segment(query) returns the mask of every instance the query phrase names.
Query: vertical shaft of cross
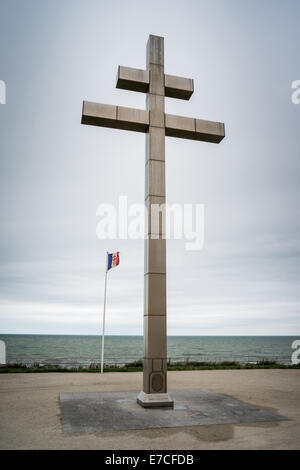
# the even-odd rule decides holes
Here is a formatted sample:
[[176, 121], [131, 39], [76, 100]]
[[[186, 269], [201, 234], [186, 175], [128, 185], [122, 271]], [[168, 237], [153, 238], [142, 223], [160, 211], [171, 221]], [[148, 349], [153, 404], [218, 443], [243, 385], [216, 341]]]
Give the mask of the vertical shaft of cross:
[[145, 192], [145, 204], [147, 208], [147, 227], [145, 243], [144, 296], [144, 352], [143, 389], [136, 400], [144, 407], [173, 406], [173, 402], [167, 392], [167, 360], [166, 251], [165, 223], [157, 224], [157, 213], [161, 214], [161, 220], [165, 222], [165, 136], [215, 143], [220, 143], [225, 136], [224, 123], [173, 115], [165, 113], [165, 96], [180, 99], [189, 100], [194, 90], [193, 79], [164, 74], [164, 37], [150, 35], [147, 46], [147, 70], [119, 66], [116, 87], [123, 89], [147, 93], [146, 110], [83, 101], [82, 124], [114, 128], [146, 133]]
[[145, 203], [147, 210], [147, 230], [145, 244], [144, 295], [144, 358], [143, 381], [143, 390], [137, 401], [143, 406], [157, 406], [157, 404], [168, 406], [174, 406], [172, 401], [167, 395], [167, 370], [166, 317], [166, 241], [160, 224], [159, 229], [151, 223], [151, 208], [153, 204], [165, 204], [165, 86], [164, 63], [164, 38], [150, 35], [147, 46], [147, 68], [149, 72], [149, 89], [146, 100], [146, 106], [149, 113], [149, 129], [146, 135], [145, 189]]

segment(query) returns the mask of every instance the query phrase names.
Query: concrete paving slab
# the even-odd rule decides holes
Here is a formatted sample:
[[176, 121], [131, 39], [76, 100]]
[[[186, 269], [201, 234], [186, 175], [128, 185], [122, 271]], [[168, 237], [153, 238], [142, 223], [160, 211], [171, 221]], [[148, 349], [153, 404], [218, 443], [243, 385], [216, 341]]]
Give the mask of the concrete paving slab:
[[267, 422], [288, 420], [287, 418], [271, 412], [263, 408], [257, 407], [239, 400], [207, 390], [174, 390], [169, 393], [175, 402], [174, 409], [144, 409], [135, 402], [139, 391], [69, 393], [60, 393], [60, 402], [63, 433], [75, 433], [132, 430], [141, 430], [159, 428], [169, 428], [189, 426]]

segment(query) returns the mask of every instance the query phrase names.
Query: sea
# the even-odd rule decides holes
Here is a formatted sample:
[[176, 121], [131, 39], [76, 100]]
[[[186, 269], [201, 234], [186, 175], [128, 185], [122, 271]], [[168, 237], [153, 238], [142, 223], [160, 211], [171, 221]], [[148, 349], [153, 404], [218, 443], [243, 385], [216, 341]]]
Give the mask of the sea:
[[[293, 352], [292, 343], [300, 337], [282, 336], [169, 336], [167, 340], [167, 357], [171, 362], [192, 361], [218, 362], [229, 361], [236, 361], [242, 363], [255, 363], [262, 360], [275, 361], [284, 364], [291, 364], [291, 357]], [[92, 364], [99, 364], [101, 357], [101, 336], [69, 335], [24, 335], [0, 334], [0, 340], [4, 341], [6, 346], [6, 363], [21, 363], [27, 365], [39, 364], [44, 365], [53, 365], [67, 367], [81, 366], [88, 367]], [[143, 336], [105, 336], [104, 361], [106, 365], [122, 365], [143, 359]]]

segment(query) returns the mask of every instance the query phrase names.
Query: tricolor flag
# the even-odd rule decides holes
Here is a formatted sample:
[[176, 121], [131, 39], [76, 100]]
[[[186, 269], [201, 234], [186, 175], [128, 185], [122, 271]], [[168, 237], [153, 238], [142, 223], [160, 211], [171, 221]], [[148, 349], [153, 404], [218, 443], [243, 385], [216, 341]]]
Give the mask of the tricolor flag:
[[117, 253], [107, 253], [107, 271], [108, 271], [113, 268], [119, 265], [119, 252], [115, 252]]

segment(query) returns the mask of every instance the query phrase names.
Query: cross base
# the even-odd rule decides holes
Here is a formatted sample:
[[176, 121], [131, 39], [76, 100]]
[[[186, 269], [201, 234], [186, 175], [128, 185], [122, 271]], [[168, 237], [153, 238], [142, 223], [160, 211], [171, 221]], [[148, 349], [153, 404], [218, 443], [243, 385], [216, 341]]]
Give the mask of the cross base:
[[152, 393], [148, 394], [143, 391], [141, 391], [137, 398], [137, 403], [140, 405], [144, 408], [150, 408], [169, 407], [173, 408], [174, 406], [174, 402], [171, 398], [168, 393], [156, 393], [158, 394]]

